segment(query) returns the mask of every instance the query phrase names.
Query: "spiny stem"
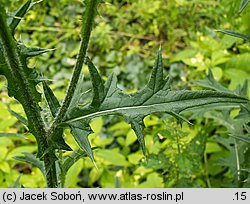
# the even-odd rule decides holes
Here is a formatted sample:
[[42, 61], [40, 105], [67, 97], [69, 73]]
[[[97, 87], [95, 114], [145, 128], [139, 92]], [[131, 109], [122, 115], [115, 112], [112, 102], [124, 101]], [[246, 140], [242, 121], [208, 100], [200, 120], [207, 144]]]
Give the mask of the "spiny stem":
[[49, 131], [50, 138], [51, 136], [52, 138], [54, 134], [58, 125], [62, 122], [67, 111], [69, 107], [75, 91], [80, 75], [83, 66], [87, 51], [89, 41], [94, 22], [94, 19], [97, 11], [97, 6], [99, 2], [99, 0], [89, 0], [87, 1], [86, 2], [86, 9], [84, 13], [83, 19], [83, 23], [81, 31], [81, 38], [80, 49], [77, 57], [77, 61], [74, 67], [74, 69], [72, 77], [69, 85], [67, 91], [65, 98], [61, 107], [56, 117], [55, 118], [53, 123]]
[[[21, 55], [17, 47], [17, 43], [12, 36], [11, 32], [6, 22], [6, 13], [3, 7], [0, 6], [0, 48], [1, 54], [5, 63], [4, 74], [8, 82], [9, 91], [13, 92], [13, 96], [21, 103], [27, 116], [28, 120], [28, 125], [30, 130], [35, 137], [38, 145], [38, 153], [45, 152], [48, 148], [48, 142], [44, 123], [41, 116], [40, 112], [40, 108], [37, 101], [36, 96], [37, 92], [35, 86], [29, 79], [27, 71], [28, 69], [26, 62], [26, 58]], [[55, 156], [53, 151], [52, 151], [44, 155], [44, 159], [46, 174], [46, 178], [47, 186], [52, 188], [57, 187], [57, 181], [55, 164], [54, 160]], [[10, 90], [15, 89], [17, 90]]]

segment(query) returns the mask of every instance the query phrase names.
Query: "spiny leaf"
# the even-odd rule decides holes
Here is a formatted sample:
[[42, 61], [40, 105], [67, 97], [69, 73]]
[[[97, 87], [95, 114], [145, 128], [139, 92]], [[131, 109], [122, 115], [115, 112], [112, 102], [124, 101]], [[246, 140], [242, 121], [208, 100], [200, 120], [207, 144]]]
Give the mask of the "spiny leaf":
[[239, 13], [241, 13], [250, 1], [250, 0], [242, 0], [240, 6]]
[[86, 61], [88, 66], [91, 78], [93, 89], [93, 95], [92, 106], [97, 107], [99, 107], [102, 102], [104, 98], [104, 86], [101, 78], [94, 65], [88, 57], [87, 57]]
[[46, 81], [42, 81], [43, 88], [44, 90], [44, 94], [49, 107], [51, 112], [52, 116], [55, 117], [57, 112], [60, 107], [60, 104], [58, 100], [55, 96], [53, 92], [50, 88]]
[[[117, 86], [117, 79], [115, 75], [110, 76], [104, 86], [104, 99], [98, 108], [93, 109], [91, 104], [87, 107], [82, 107], [77, 104], [71, 104], [74, 106], [70, 108], [64, 121], [65, 123], [78, 128], [77, 135], [79, 135], [78, 140], [81, 136], [81, 128], [83, 131], [85, 126], [89, 131], [84, 131], [84, 141], [87, 142], [87, 135], [91, 133], [87, 123], [93, 118], [104, 115], [117, 114], [124, 116], [125, 120], [132, 125], [131, 126], [136, 133], [144, 154], [146, 153], [145, 144], [143, 137], [143, 128], [144, 130], [143, 118], [148, 115], [159, 112], [163, 112], [170, 113], [178, 119], [182, 118], [179, 113], [190, 108], [197, 107], [202, 107], [206, 105], [216, 105], [221, 104], [224, 106], [233, 105], [238, 107], [241, 103], [244, 104], [249, 103], [249, 100], [232, 93], [217, 91], [196, 91], [184, 90], [174, 91], [170, 89], [171, 78], [163, 79], [163, 68], [160, 50], [157, 55], [157, 59], [149, 82], [145, 88], [133, 94], [124, 94]], [[100, 76], [96, 74], [95, 70], [95, 74], [100, 80]], [[88, 148], [90, 151], [89, 143], [87, 143]], [[94, 69], [93, 65], [90, 69]], [[81, 120], [81, 124], [77, 123]], [[100, 85], [95, 87], [101, 87]]]
[[[132, 121], [130, 123], [132, 128], [135, 132], [138, 139], [140, 145], [142, 149], [144, 155], [146, 155], [146, 148], [145, 144], [143, 131], [145, 127], [143, 121], [143, 119], [140, 119], [140, 118], [136, 120], [137, 119], [132, 118]], [[127, 120], [128, 122], [130, 121], [128, 120]]]
[[50, 139], [51, 146], [52, 146], [56, 149], [70, 151], [72, 151], [71, 147], [66, 143], [63, 137], [63, 128], [59, 128], [59, 126], [56, 130], [56, 132], [54, 136]]
[[84, 150], [89, 158], [94, 162], [94, 158], [90, 144], [88, 139], [88, 135], [92, 133], [93, 133], [89, 125], [90, 124], [87, 124], [82, 121], [78, 121], [70, 124], [71, 132], [79, 146]]
[[19, 156], [13, 157], [17, 160], [28, 163], [29, 164], [30, 164], [39, 168], [43, 174], [44, 175], [45, 175], [45, 171], [44, 162], [38, 159], [35, 155], [28, 153], [24, 153], [23, 152], [24, 156]]
[[22, 116], [18, 113], [8, 108], [8, 111], [14, 116], [21, 122], [25, 125], [28, 126], [28, 120]]
[[54, 51], [55, 49], [38, 48], [29, 48], [22, 44], [18, 44], [18, 46], [22, 55], [26, 57], [32, 57], [40, 55], [45, 53], [48, 52]]
[[215, 80], [215, 79], [211, 70], [212, 69], [209, 69], [208, 74], [205, 79], [201, 80], [198, 80], [194, 81], [194, 85], [195, 84], [201, 87], [212, 89], [216, 91], [229, 93], [233, 93], [231, 91], [227, 89]]
[[36, 4], [42, 1], [32, 2], [32, 0], [28, 0], [23, 6], [16, 11], [12, 13], [9, 14], [9, 17], [7, 21], [10, 29], [13, 35], [14, 33], [14, 32], [16, 28], [20, 22], [21, 20], [28, 11]]
[[162, 89], [163, 84], [164, 85], [163, 68], [163, 63], [161, 54], [161, 50], [159, 50], [157, 54], [157, 58], [155, 62], [154, 69], [153, 69], [151, 77], [147, 86], [147, 87], [151, 89], [155, 92], [156, 92]]
[[30, 0], [28, 1], [20, 8], [15, 12], [11, 15], [13, 15], [11, 19], [8, 24], [9, 24], [10, 29], [13, 35], [15, 29], [21, 20], [21, 19], [28, 11], [30, 7], [32, 1]]
[[243, 104], [242, 103], [241, 108], [239, 115], [235, 118], [242, 119], [243, 119], [247, 121], [248, 120], [249, 122], [250, 118], [250, 104]]
[[217, 30], [217, 31], [231, 36], [243, 39], [247, 41], [250, 41], [250, 36], [235, 32], [227, 30]]
[[245, 80], [243, 85], [240, 90], [239, 94], [243, 96], [247, 96], [248, 90], [248, 80]]

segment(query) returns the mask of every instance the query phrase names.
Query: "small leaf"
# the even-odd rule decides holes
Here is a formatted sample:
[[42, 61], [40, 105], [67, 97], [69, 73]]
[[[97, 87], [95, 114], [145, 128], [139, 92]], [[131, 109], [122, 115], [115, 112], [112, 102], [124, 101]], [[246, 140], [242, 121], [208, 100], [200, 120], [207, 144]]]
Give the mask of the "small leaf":
[[73, 151], [73, 153], [68, 156], [65, 157], [63, 163], [62, 168], [63, 166], [64, 171], [67, 172], [71, 166], [75, 163], [80, 159], [87, 156], [87, 154], [81, 150], [80, 149], [76, 149], [78, 150]]
[[15, 133], [0, 133], [0, 137], [13, 137], [26, 138], [26, 137], [21, 134]]
[[42, 81], [43, 88], [44, 92], [45, 98], [49, 106], [52, 116], [55, 117], [57, 112], [60, 107], [60, 104], [58, 100], [54, 94], [53, 92], [48, 85], [46, 81]]
[[63, 128], [59, 128], [59, 127], [54, 131], [56, 132], [54, 136], [50, 139], [51, 145], [52, 146], [56, 149], [70, 151], [72, 151], [71, 147], [66, 143], [63, 137]]
[[95, 107], [99, 107], [102, 102], [104, 98], [104, 86], [101, 77], [98, 72], [96, 68], [89, 58], [86, 59], [86, 60], [89, 70], [91, 77], [92, 84], [93, 88], [94, 96], [93, 95], [92, 105]]
[[45, 172], [44, 162], [38, 159], [35, 155], [28, 153], [24, 153], [23, 152], [24, 156], [15, 156], [14, 158], [19, 161], [25, 162], [34, 166], [38, 167], [41, 171], [44, 174], [42, 175], [46, 175]]
[[236, 139], [240, 140], [249, 144], [250, 144], [250, 136], [240, 135], [229, 135], [232, 137]]
[[231, 91], [227, 89], [215, 80], [215, 79], [211, 70], [210, 68], [208, 71], [208, 74], [205, 79], [202, 80], [198, 80], [194, 81], [194, 85], [195, 84], [201, 87], [212, 89], [216, 91], [223, 92], [233, 93]]
[[19, 176], [18, 177], [11, 188], [20, 188], [20, 182], [19, 184], [21, 177], [21, 175]]
[[38, 48], [28, 48], [24, 45], [22, 44], [18, 44], [18, 46], [22, 55], [26, 57], [32, 57], [40, 55], [45, 53], [48, 52], [54, 51], [55, 49]]
[[217, 31], [231, 36], [243, 39], [247, 41], [250, 41], [250, 36], [235, 32], [227, 30], [217, 30]]
[[128, 166], [129, 164], [130, 163], [126, 160], [125, 156], [113, 150], [103, 149], [101, 149], [96, 152], [96, 154], [97, 156], [102, 158], [108, 162], [112, 165], [119, 166]]
[[138, 119], [135, 120], [135, 119], [131, 121], [130, 122], [132, 128], [135, 132], [138, 139], [140, 145], [142, 149], [144, 155], [146, 155], [146, 148], [145, 144], [143, 131], [145, 126], [144, 127], [143, 119], [138, 118]]
[[16, 28], [20, 22], [22, 17], [27, 13], [30, 8], [32, 1], [30, 0], [28, 0], [24, 5], [11, 15], [13, 15], [13, 16], [8, 24], [9, 24], [10, 29], [12, 33], [13, 35]]
[[88, 135], [92, 133], [93, 133], [89, 125], [82, 122], [83, 121], [80, 121], [70, 124], [71, 132], [79, 146], [85, 151], [88, 157], [94, 162], [94, 158], [90, 144], [88, 139]]
[[20, 22], [21, 20], [28, 11], [36, 4], [41, 2], [42, 1], [32, 2], [32, 0], [28, 0], [23, 6], [13, 13], [10, 14], [10, 17], [8, 17], [8, 24], [13, 35], [14, 33], [14, 32], [16, 28]]
[[160, 153], [156, 155], [155, 154], [151, 154], [147, 156], [146, 160], [142, 162], [142, 165], [146, 168], [152, 168], [156, 170], [160, 169], [164, 169], [165, 172], [170, 166], [171, 168], [171, 164], [167, 157], [162, 153]]
[[28, 126], [28, 120], [22, 116], [18, 113], [10, 109], [7, 110], [21, 122], [25, 125]]
[[180, 120], [181, 123], [183, 121], [191, 125], [193, 124], [190, 122], [184, 117], [177, 113], [173, 112], [172, 112], [167, 113], [175, 117], [176, 119]]
[[240, 95], [245, 96], [247, 96], [248, 90], [248, 80], [245, 80], [243, 85], [240, 91]]
[[149, 88], [155, 91], [156, 92], [162, 89], [163, 84], [164, 86], [163, 69], [163, 63], [161, 54], [161, 50], [160, 48], [157, 54], [157, 58], [155, 62], [154, 68], [153, 69], [150, 80], [147, 86]]
[[240, 6], [239, 13], [241, 13], [250, 1], [250, 0], [242, 0]]

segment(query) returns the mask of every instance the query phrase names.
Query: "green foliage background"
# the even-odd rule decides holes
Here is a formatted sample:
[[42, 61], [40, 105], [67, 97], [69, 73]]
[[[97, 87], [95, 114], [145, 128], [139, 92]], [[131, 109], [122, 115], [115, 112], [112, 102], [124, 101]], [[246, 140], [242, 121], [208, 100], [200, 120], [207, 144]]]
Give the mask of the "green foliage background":
[[[184, 87], [188, 89], [199, 89], [193, 85], [193, 80], [204, 79], [210, 68], [216, 80], [232, 91], [250, 78], [250, 46], [242, 40], [216, 33], [215, 29], [229, 29], [250, 35], [250, 16], [248, 7], [240, 16], [237, 13], [241, 0], [129, 0], [125, 1], [109, 0], [99, 6], [99, 16], [91, 40], [89, 48], [89, 55], [97, 66], [104, 79], [113, 71], [118, 75], [119, 87], [129, 93], [134, 92], [146, 84], [154, 62], [155, 52], [161, 45], [164, 59], [164, 71], [173, 77], [175, 88]], [[98, 170], [89, 158], [81, 159], [72, 166], [66, 177], [66, 187], [244, 187], [250, 187], [249, 166], [250, 154], [249, 143], [236, 140], [228, 135], [235, 133], [249, 135], [249, 121], [243, 121], [237, 118], [239, 110], [224, 110], [223, 112], [211, 111], [206, 113], [196, 112], [192, 115], [187, 115], [193, 126], [185, 123], [181, 125], [169, 115], [153, 115], [145, 118], [145, 140], [149, 156], [145, 158], [140, 148], [135, 134], [129, 125], [120, 118], [112, 116], [94, 119], [90, 124], [94, 132], [90, 137], [92, 147], [99, 147], [94, 150]], [[63, 98], [75, 61], [80, 39], [79, 32], [81, 21], [81, 15], [84, 9], [81, 2], [77, 0], [50, 1], [44, 0], [30, 11], [22, 21], [15, 38], [33, 47], [56, 48], [40, 57], [32, 58], [29, 62], [30, 66], [35, 68], [47, 79], [54, 82], [52, 87], [59, 99]], [[35, 139], [27, 130], [8, 110], [8, 107], [19, 113], [24, 114], [21, 106], [7, 95], [5, 78], [0, 78], [0, 132], [14, 133], [8, 135], [0, 134], [0, 187], [11, 187], [19, 177], [21, 186], [28, 187], [45, 187], [45, 182], [41, 172], [37, 168], [13, 159], [14, 156], [21, 156], [23, 152], [36, 153]], [[26, 1], [17, 1], [4, 0], [0, 2], [12, 11]], [[91, 86], [90, 78], [87, 67], [83, 67], [84, 89], [88, 92]], [[67, 142], [73, 149], [77, 149], [77, 145], [68, 130], [65, 137]], [[239, 169], [244, 183], [239, 185]]]

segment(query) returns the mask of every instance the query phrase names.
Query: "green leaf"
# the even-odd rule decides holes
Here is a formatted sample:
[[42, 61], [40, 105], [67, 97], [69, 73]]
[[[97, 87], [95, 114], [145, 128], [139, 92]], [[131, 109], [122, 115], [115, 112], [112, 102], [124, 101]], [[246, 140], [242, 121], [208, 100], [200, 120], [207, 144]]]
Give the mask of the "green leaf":
[[18, 113], [10, 109], [7, 110], [21, 122], [25, 125], [28, 126], [28, 120], [22, 116]]
[[22, 175], [18, 176], [16, 180], [12, 186], [10, 187], [13, 188], [20, 188], [21, 187], [20, 182], [21, 176]]
[[16, 28], [20, 22], [21, 20], [28, 11], [36, 4], [42, 1], [32, 2], [32, 0], [28, 0], [23, 6], [16, 11], [14, 12], [9, 14], [9, 16], [7, 20], [9, 27], [13, 35], [14, 33], [14, 32]]
[[13, 34], [15, 29], [21, 20], [21, 19], [28, 11], [30, 7], [32, 1], [30, 0], [26, 2], [23, 6], [13, 13], [12, 12], [11, 16], [12, 14], [11, 19], [10, 18], [8, 24], [11, 30], [12, 34]]
[[250, 136], [240, 135], [229, 135], [232, 137], [247, 143], [250, 144]]
[[44, 162], [38, 159], [35, 155], [28, 153], [25, 152], [24, 154], [23, 152], [24, 156], [15, 156], [14, 158], [19, 161], [25, 162], [39, 168], [43, 174], [44, 175], [45, 175], [45, 171]]
[[[44, 92], [44, 95], [50, 109], [52, 116], [55, 117], [60, 107], [60, 104], [53, 92], [48, 85], [46, 81], [42, 81], [43, 88]], [[67, 145], [63, 137], [63, 128], [58, 127], [55, 132], [56, 132], [50, 140], [51, 144], [57, 149], [63, 150], [70, 151], [72, 150], [69, 145]]]
[[105, 150], [101, 149], [96, 152], [96, 154], [97, 156], [102, 158], [112, 165], [119, 166], [128, 166], [129, 164], [129, 163], [123, 155], [113, 150]]
[[[64, 123], [77, 128], [77, 134], [75, 133], [77, 140], [81, 138], [84, 142], [85, 148], [91, 149], [87, 140], [87, 135], [91, 133], [88, 124], [90, 120], [96, 117], [104, 115], [116, 114], [124, 116], [125, 120], [129, 123], [135, 132], [145, 155], [146, 151], [143, 135], [144, 126], [143, 119], [147, 115], [159, 112], [165, 112], [174, 116], [178, 119], [186, 120], [180, 116], [179, 113], [194, 107], [198, 108], [207, 105], [211, 105], [218, 106], [219, 103], [224, 106], [233, 105], [238, 107], [241, 104], [249, 103], [249, 100], [232, 93], [217, 91], [201, 91], [179, 90], [175, 91], [170, 89], [171, 78], [163, 79], [163, 65], [160, 50], [157, 55], [157, 59], [149, 82], [145, 88], [133, 94], [124, 94], [117, 86], [117, 79], [115, 75], [110, 76], [104, 86], [104, 98], [101, 103], [99, 101], [100, 105], [93, 107], [93, 101], [88, 107], [81, 107], [80, 104], [71, 104], [71, 106], [67, 113]], [[94, 94], [102, 93], [102, 86], [92, 80], [92, 82], [96, 88]], [[101, 78], [96, 71], [92, 70], [95, 74], [95, 81]], [[91, 70], [95, 67], [91, 65]], [[98, 86], [100, 90], [98, 93]]]
[[231, 36], [243, 39], [247, 41], [250, 41], [250, 36], [235, 32], [227, 30], [217, 30], [217, 31]]
[[215, 80], [215, 79], [211, 70], [210, 68], [209, 71], [209, 72], [205, 79], [202, 80], [198, 80], [194, 81], [194, 85], [195, 84], [201, 87], [212, 89], [216, 91], [228, 93], [232, 93], [231, 91], [227, 89]]
[[250, 0], [242, 0], [240, 6], [239, 13], [241, 13], [250, 1]]
[[37, 150], [37, 147], [33, 145], [34, 146], [30, 145], [26, 145], [28, 146], [20, 146], [15, 148], [9, 152], [7, 157], [5, 158], [8, 160], [9, 160], [17, 156], [23, 155], [23, 153], [27, 153], [25, 152], [32, 154]]
[[90, 143], [88, 139], [88, 135], [92, 133], [93, 133], [89, 124], [83, 123], [83, 121], [78, 121], [76, 122], [75, 122], [70, 125], [71, 131], [72, 134], [78, 144], [86, 153], [89, 158], [94, 162], [94, 158], [91, 147]]
[[50, 109], [52, 116], [55, 117], [57, 112], [60, 107], [60, 104], [58, 100], [54, 94], [53, 92], [48, 85], [46, 81], [44, 81], [42, 82], [45, 98], [46, 100]]
[[79, 182], [79, 175], [83, 168], [83, 161], [81, 160], [79, 160], [75, 163], [74, 163], [68, 171], [66, 175], [65, 183], [65, 187], [70, 188], [75, 188], [79, 185], [76, 184]]
[[171, 164], [167, 157], [162, 153], [161, 153], [157, 155], [153, 154], [148, 155], [145, 161], [142, 163], [145, 168], [152, 168], [157, 170], [160, 169], [164, 169], [165, 172], [170, 166], [171, 168]]
[[77, 162], [80, 159], [87, 156], [87, 154], [81, 150], [80, 149], [76, 149], [78, 150], [73, 151], [73, 153], [68, 156], [65, 157], [63, 163], [62, 168], [63, 166], [64, 171], [67, 172], [73, 164]]
[[53, 146], [56, 149], [70, 151], [72, 151], [71, 147], [66, 143], [63, 137], [63, 128], [58, 127], [56, 130], [56, 132], [54, 136], [50, 139], [50, 143], [52, 147]]
[[163, 188], [164, 186], [163, 177], [158, 174], [159, 173], [154, 172], [150, 174], [147, 177], [146, 181], [142, 183], [137, 187], [141, 188]]
[[91, 78], [93, 89], [93, 98], [92, 103], [91, 105], [98, 108], [101, 104], [105, 96], [104, 95], [104, 86], [101, 78], [96, 68], [89, 58], [87, 57], [86, 61], [88, 66]]
[[13, 137], [26, 138], [26, 137], [21, 134], [15, 133], [0, 133], [0, 137]]
[[20, 50], [22, 55], [26, 57], [32, 57], [40, 55], [45, 53], [48, 52], [54, 51], [55, 49], [38, 48], [29, 48], [22, 44], [18, 44], [18, 46]]

